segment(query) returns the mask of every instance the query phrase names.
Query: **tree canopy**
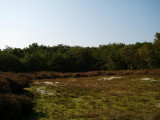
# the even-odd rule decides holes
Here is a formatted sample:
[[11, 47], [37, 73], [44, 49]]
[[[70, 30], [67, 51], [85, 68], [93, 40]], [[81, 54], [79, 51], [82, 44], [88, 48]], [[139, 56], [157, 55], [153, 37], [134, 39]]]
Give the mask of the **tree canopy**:
[[61, 44], [56, 46], [50, 46], [38, 45], [38, 43], [34, 43], [25, 48], [22, 49], [18, 48], [13, 48], [8, 46], [7, 45], [5, 49], [1, 50], [0, 51], [0, 71], [24, 72], [38, 71], [42, 71], [46, 70], [47, 71], [70, 72], [79, 72], [99, 70], [116, 70], [139, 69], [144, 69], [151, 68], [160, 67], [160, 33], [156, 33], [153, 43], [149, 42], [140, 43], [138, 42], [134, 44], [127, 45], [120, 43], [116, 43], [105, 45], [101, 45], [98, 47], [89, 47], [73, 46], [73, 47]]

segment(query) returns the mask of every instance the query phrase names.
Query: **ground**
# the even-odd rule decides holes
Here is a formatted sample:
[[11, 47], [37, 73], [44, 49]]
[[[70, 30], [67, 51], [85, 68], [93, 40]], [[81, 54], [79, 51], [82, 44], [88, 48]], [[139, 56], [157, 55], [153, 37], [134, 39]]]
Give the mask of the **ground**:
[[39, 120], [37, 119], [44, 120], [160, 120], [160, 77], [156, 76], [145, 76], [126, 75], [122, 76], [101, 76], [91, 77], [69, 78], [43, 79], [32, 80], [34, 81], [29, 88], [24, 88], [34, 94], [34, 102], [35, 104], [34, 109], [35, 113], [29, 120]]

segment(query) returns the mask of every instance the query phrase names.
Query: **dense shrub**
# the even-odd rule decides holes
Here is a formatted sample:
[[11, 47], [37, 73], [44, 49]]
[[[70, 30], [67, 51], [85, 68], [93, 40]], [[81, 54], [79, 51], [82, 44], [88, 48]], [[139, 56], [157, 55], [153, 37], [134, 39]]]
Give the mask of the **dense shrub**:
[[156, 68], [157, 69], [151, 69], [135, 70], [126, 70], [110, 71], [93, 71], [85, 72], [81, 72], [69, 73], [71, 72], [65, 73], [56, 72], [48, 71], [35, 72], [31, 73], [20, 73], [19, 76], [23, 76], [23, 78], [26, 78], [30, 80], [41, 79], [49, 79], [62, 78], [75, 77], [73, 78], [84, 77], [90, 77], [94, 76], [107, 75], [156, 75], [160, 76], [160, 69]]
[[0, 94], [0, 120], [22, 120], [25, 115], [29, 114], [32, 110], [33, 104], [31, 99], [25, 96], [20, 96], [12, 94]]
[[28, 86], [29, 84], [29, 79], [24, 77], [20, 77], [20, 76], [13, 73], [2, 73], [4, 74], [0, 74], [0, 93], [17, 93], [22, 91], [24, 87]]
[[0, 120], [23, 120], [23, 117], [28, 114], [33, 111], [32, 110], [33, 106], [32, 99], [23, 95], [21, 95], [23, 92], [23, 88], [29, 85], [29, 79], [25, 77], [18, 74], [6, 72], [7, 73], [2, 73], [1, 71], [0, 76]]

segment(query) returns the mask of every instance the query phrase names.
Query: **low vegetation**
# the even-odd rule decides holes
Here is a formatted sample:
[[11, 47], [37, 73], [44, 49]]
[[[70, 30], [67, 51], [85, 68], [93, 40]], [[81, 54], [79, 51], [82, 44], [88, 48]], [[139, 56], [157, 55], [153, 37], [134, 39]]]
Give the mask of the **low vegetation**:
[[69, 78], [45, 79], [41, 79], [34, 80], [30, 87], [25, 89], [34, 94], [34, 104], [35, 102], [34, 111], [36, 112], [31, 118], [31, 120], [37, 119], [46, 120], [50, 119], [51, 120], [84, 120], [159, 120], [160, 118], [160, 76], [149, 76], [143, 75], [139, 76], [133, 75], [122, 75], [120, 76], [99, 76], [91, 77]]
[[87, 120], [89, 119], [94, 120], [159, 120], [160, 118], [160, 69], [143, 69], [145, 70], [109, 71], [96, 71], [73, 73], [62, 73], [47, 71], [28, 73], [22, 73], [0, 72], [0, 119], [5, 120], [29, 120], [48, 119], [52, 120], [56, 119], [63, 120], [70, 120], [74, 119]]
[[158, 69], [151, 69], [135, 70], [127, 70], [111, 71], [95, 71], [83, 72], [67, 73], [54, 72], [50, 71], [33, 72], [31, 73], [19, 73], [20, 76], [23, 77], [27, 78], [31, 80], [40, 79], [48, 79], [63, 78], [67, 78], [71, 77], [75, 78], [82, 77], [90, 77], [95, 76], [110, 75], [153, 75], [160, 76], [160, 69], [156, 68]]
[[24, 87], [28, 87], [29, 83], [29, 79], [24, 77], [20, 77], [18, 74], [12, 73], [0, 73], [0, 120], [20, 120], [24, 119], [24, 115], [25, 116], [32, 112], [33, 105], [32, 100], [31, 98], [24, 95]]

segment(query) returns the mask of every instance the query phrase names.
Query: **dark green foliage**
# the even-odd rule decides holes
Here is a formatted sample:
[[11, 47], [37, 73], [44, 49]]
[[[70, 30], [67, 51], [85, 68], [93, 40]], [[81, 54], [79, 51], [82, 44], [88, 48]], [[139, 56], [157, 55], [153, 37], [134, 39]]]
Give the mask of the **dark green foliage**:
[[157, 59], [156, 60], [156, 66], [159, 66], [160, 68], [160, 33], [156, 33], [154, 41], [154, 45], [155, 55]]
[[70, 66], [70, 71], [81, 71], [79, 72], [93, 70], [94, 68], [95, 63], [96, 65], [96, 58], [93, 54], [92, 50], [90, 48], [74, 47], [70, 49], [67, 53], [67, 54], [69, 57], [69, 63], [71, 67]]
[[22, 63], [21, 65], [20, 59], [19, 59], [15, 56], [11, 54], [4, 52], [0, 52], [0, 70], [3, 71], [14, 71], [15, 72], [20, 71], [24, 68], [22, 68]]
[[9, 51], [9, 52], [19, 58], [23, 58], [24, 56], [24, 51], [23, 50], [19, 48], [16, 48]]
[[28, 69], [30, 71], [39, 71], [44, 69], [45, 67], [45, 61], [43, 57], [37, 54], [30, 54], [32, 55], [27, 54], [25, 58], [26, 63], [25, 63], [27, 68], [25, 69]]
[[47, 63], [48, 69], [52, 71], [65, 72], [67, 72], [69, 69], [69, 59], [66, 55], [59, 52], [55, 54], [53, 54], [51, 55]]
[[7, 71], [20, 72], [27, 71], [25, 72], [38, 71], [46, 71], [69, 72], [82, 72], [86, 71], [105, 70], [123, 70], [130, 69], [132, 70], [154, 68], [159, 68], [160, 66], [160, 33], [156, 33], [154, 43], [146, 42], [127, 45], [120, 43], [116, 43], [105, 45], [101, 45], [98, 47], [84, 47], [76, 46], [72, 47], [60, 44], [60, 45], [49, 47], [51, 46], [47, 46], [39, 45], [36, 43], [29, 45], [29, 47], [23, 49], [17, 48], [12, 48], [7, 46], [4, 50], [0, 51], [0, 71]]

